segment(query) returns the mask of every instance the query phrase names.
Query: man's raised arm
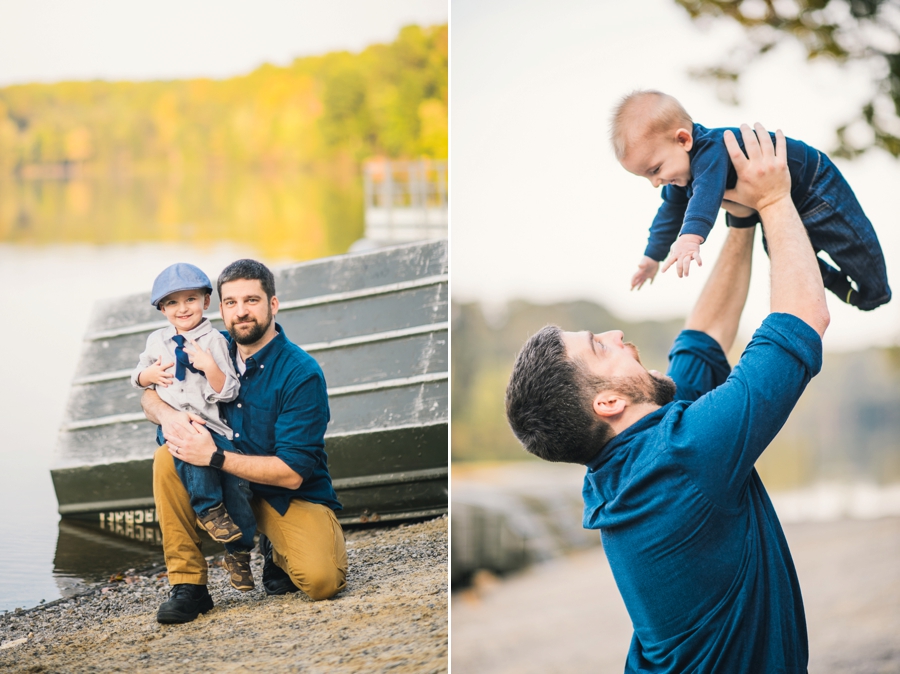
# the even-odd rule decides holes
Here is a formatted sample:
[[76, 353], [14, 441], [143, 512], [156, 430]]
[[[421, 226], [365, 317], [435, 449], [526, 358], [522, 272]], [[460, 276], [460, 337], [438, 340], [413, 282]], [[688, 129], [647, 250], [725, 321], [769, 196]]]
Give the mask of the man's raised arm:
[[807, 234], [790, 196], [790, 175], [788, 171], [785, 137], [780, 130], [776, 132], [776, 144], [773, 149], [771, 138], [762, 125], [756, 123], [756, 133], [745, 124], [741, 128], [747, 157], [741, 150], [731, 131], [725, 131], [724, 139], [738, 176], [737, 186], [726, 194], [726, 198], [755, 209], [759, 212], [768, 244], [771, 267], [771, 312], [787, 313], [802, 319], [822, 337], [830, 321], [821, 274]]
[[707, 334], [718, 342], [726, 354], [733, 344], [748, 293], [751, 270], [753, 239], [755, 232], [754, 228], [729, 228], [728, 236], [714, 267], [685, 325], [685, 329], [701, 331]]

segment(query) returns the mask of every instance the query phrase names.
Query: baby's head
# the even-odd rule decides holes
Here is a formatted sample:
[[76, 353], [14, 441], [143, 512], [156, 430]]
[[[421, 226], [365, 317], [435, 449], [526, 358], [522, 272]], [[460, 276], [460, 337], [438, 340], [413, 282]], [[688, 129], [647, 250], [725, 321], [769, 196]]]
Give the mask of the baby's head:
[[661, 185], [672, 184], [684, 187], [691, 180], [690, 159], [689, 152], [693, 144], [692, 132], [693, 124], [692, 119], [676, 99], [659, 91], [636, 91], [623, 98], [613, 112], [610, 133], [616, 157], [625, 169], [634, 174], [648, 179], [656, 188]]
[[155, 279], [151, 293], [151, 304], [157, 307], [163, 313], [179, 334], [189, 331], [198, 326], [203, 318], [203, 312], [209, 307], [212, 289], [210, 280], [202, 270], [195, 266], [185, 263], [177, 263], [166, 268]]

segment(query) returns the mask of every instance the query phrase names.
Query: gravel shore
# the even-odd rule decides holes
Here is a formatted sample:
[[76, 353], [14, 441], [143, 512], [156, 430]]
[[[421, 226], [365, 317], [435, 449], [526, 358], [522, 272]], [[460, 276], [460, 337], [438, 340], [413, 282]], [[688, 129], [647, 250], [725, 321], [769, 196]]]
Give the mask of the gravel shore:
[[293, 672], [326, 673], [390, 671], [400, 673], [445, 672], [448, 668], [448, 521], [446, 516], [425, 522], [346, 531], [349, 566], [348, 587], [333, 599], [314, 603], [302, 593], [267, 598], [261, 587], [262, 559], [255, 550], [251, 560], [258, 588], [244, 594], [230, 588], [219, 557], [211, 558], [209, 588], [216, 608], [186, 625], [160, 625], [155, 621], [156, 608], [168, 598], [169, 586], [165, 573], [123, 573], [120, 580], [92, 587], [79, 596], [0, 616], [0, 671], [37, 673], [165, 671], [216, 672]]

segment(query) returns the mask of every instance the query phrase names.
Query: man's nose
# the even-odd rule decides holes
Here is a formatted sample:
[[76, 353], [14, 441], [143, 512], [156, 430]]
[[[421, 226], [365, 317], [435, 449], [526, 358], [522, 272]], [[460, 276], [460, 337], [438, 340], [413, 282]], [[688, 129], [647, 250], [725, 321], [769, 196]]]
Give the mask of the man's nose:
[[598, 334], [596, 337], [601, 341], [605, 341], [613, 344], [614, 345], [619, 345], [623, 344], [624, 333], [620, 330], [614, 330]]

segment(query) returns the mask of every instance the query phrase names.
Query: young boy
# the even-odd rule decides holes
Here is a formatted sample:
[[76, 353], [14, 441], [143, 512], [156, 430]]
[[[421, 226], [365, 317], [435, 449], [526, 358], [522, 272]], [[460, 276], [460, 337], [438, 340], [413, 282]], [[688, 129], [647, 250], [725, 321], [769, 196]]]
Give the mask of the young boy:
[[[731, 227], [752, 227], [760, 221], [757, 213], [733, 202], [723, 202], [724, 192], [736, 185], [736, 175], [723, 141], [724, 128], [708, 129], [695, 123], [675, 98], [656, 91], [637, 91], [625, 97], [613, 112], [611, 138], [618, 161], [631, 173], [647, 178], [655, 187], [663, 186], [663, 202], [651, 226], [648, 244], [631, 283], [634, 290], [655, 277], [661, 261], [667, 258], [663, 271], [674, 263], [679, 277], [688, 274], [692, 259], [701, 265], [700, 249], [714, 223], [720, 206], [727, 209], [726, 222]], [[846, 303], [867, 311], [886, 303], [891, 299], [883, 253], [873, 228], [847, 182], [825, 154], [801, 142], [787, 138], [787, 154], [791, 180], [791, 196], [817, 253], [825, 251], [838, 268], [818, 258], [825, 286]], [[731, 129], [743, 150], [742, 134], [736, 128]]]
[[[163, 270], [153, 283], [151, 303], [165, 315], [171, 325], [149, 334], [146, 346], [132, 375], [132, 384], [139, 389], [154, 388], [162, 399], [176, 409], [192, 413], [204, 419], [218, 449], [234, 452], [231, 429], [221, 420], [217, 403], [231, 401], [237, 397], [239, 384], [226, 340], [202, 314], [210, 305], [212, 286], [204, 271], [190, 264], [178, 263]], [[251, 495], [248, 483], [211, 466], [196, 466], [174, 458], [176, 469], [188, 493], [199, 524], [215, 540], [225, 544], [225, 563], [232, 586], [241, 591], [253, 590], [254, 583], [250, 566], [250, 556], [256, 524], [249, 502]], [[161, 446], [165, 441], [160, 427], [157, 432], [157, 440]]]

